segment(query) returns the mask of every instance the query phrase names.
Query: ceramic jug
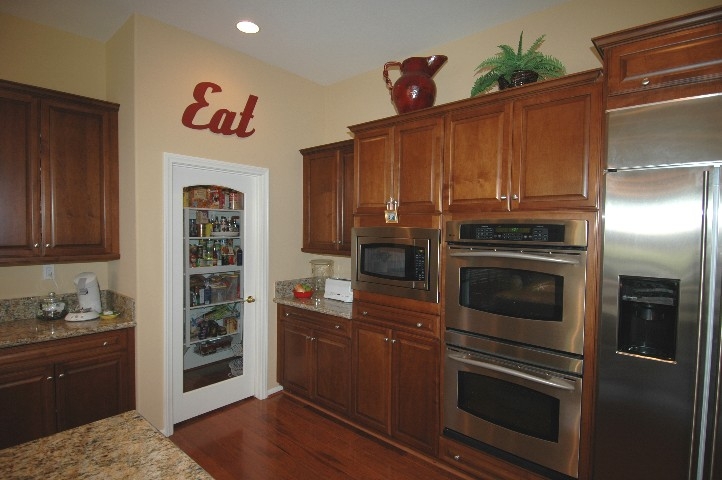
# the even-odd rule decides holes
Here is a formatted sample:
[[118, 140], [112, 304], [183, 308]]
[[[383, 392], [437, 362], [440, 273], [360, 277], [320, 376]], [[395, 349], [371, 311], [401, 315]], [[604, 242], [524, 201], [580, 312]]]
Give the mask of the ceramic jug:
[[[436, 86], [432, 77], [448, 58], [442, 54], [426, 57], [410, 57], [402, 62], [392, 61], [388, 62], [384, 65], [383, 74], [393, 102], [399, 114], [405, 113], [433, 106], [436, 94]], [[401, 75], [392, 86], [391, 80], [389, 79], [388, 68], [396, 66], [400, 67]]]

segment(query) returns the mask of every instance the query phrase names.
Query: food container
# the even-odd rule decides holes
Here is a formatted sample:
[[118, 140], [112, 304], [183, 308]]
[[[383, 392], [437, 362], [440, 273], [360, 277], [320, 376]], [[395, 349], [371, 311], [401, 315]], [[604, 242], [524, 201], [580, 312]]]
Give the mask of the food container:
[[64, 318], [68, 311], [64, 302], [59, 300], [54, 292], [50, 292], [47, 297], [43, 298], [39, 305], [39, 309], [37, 315], [37, 319], [48, 320], [52, 320]]

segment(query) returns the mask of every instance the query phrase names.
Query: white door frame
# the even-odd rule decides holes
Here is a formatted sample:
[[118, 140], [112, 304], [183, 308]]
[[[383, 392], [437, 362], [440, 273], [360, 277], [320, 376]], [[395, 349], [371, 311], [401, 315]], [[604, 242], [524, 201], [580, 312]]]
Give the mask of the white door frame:
[[257, 287], [255, 292], [247, 292], [256, 297], [255, 307], [257, 321], [250, 334], [254, 337], [249, 339], [256, 348], [254, 358], [249, 363], [255, 367], [254, 378], [254, 397], [261, 399], [267, 398], [268, 342], [268, 240], [269, 169], [265, 168], [169, 153], [164, 153], [164, 203], [163, 207], [164, 223], [164, 307], [164, 351], [165, 355], [164, 382], [165, 426], [163, 433], [168, 436], [173, 434], [173, 329], [178, 328], [173, 321], [172, 287], [173, 264], [178, 265], [178, 258], [173, 258], [172, 217], [173, 182], [172, 173], [174, 166], [214, 171], [220, 174], [238, 174], [250, 177], [256, 186], [257, 196], [253, 204], [259, 205], [256, 224], [251, 226], [245, 234], [255, 237], [255, 243], [258, 247], [256, 262], [258, 266], [251, 274]]

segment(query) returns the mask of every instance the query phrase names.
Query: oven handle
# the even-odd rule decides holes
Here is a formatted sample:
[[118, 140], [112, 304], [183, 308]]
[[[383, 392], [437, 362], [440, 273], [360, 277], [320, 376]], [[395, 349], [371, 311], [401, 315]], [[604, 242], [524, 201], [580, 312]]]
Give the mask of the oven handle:
[[456, 361], [478, 367], [487, 369], [514, 376], [563, 390], [572, 391], [575, 389], [574, 385], [560, 379], [551, 380], [542, 378], [519, 371], [485, 362], [478, 361], [470, 359], [463, 355], [453, 354], [447, 354], [447, 357]]
[[553, 257], [517, 252], [482, 251], [468, 251], [450, 251], [449, 255], [453, 257], [483, 257], [504, 258], [539, 261], [553, 263], [570, 264], [575, 265], [579, 264], [579, 258], [574, 259]]

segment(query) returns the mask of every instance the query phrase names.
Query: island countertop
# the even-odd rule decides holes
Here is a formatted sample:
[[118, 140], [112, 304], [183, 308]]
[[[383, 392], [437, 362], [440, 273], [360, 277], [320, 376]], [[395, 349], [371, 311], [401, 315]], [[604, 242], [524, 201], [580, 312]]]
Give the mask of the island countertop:
[[167, 438], [157, 430], [136, 411], [130, 411], [121, 414], [0, 451], [0, 478], [16, 480], [39, 479], [47, 480], [84, 479], [133, 479], [144, 480], [187, 479], [212, 480], [211, 476]]

